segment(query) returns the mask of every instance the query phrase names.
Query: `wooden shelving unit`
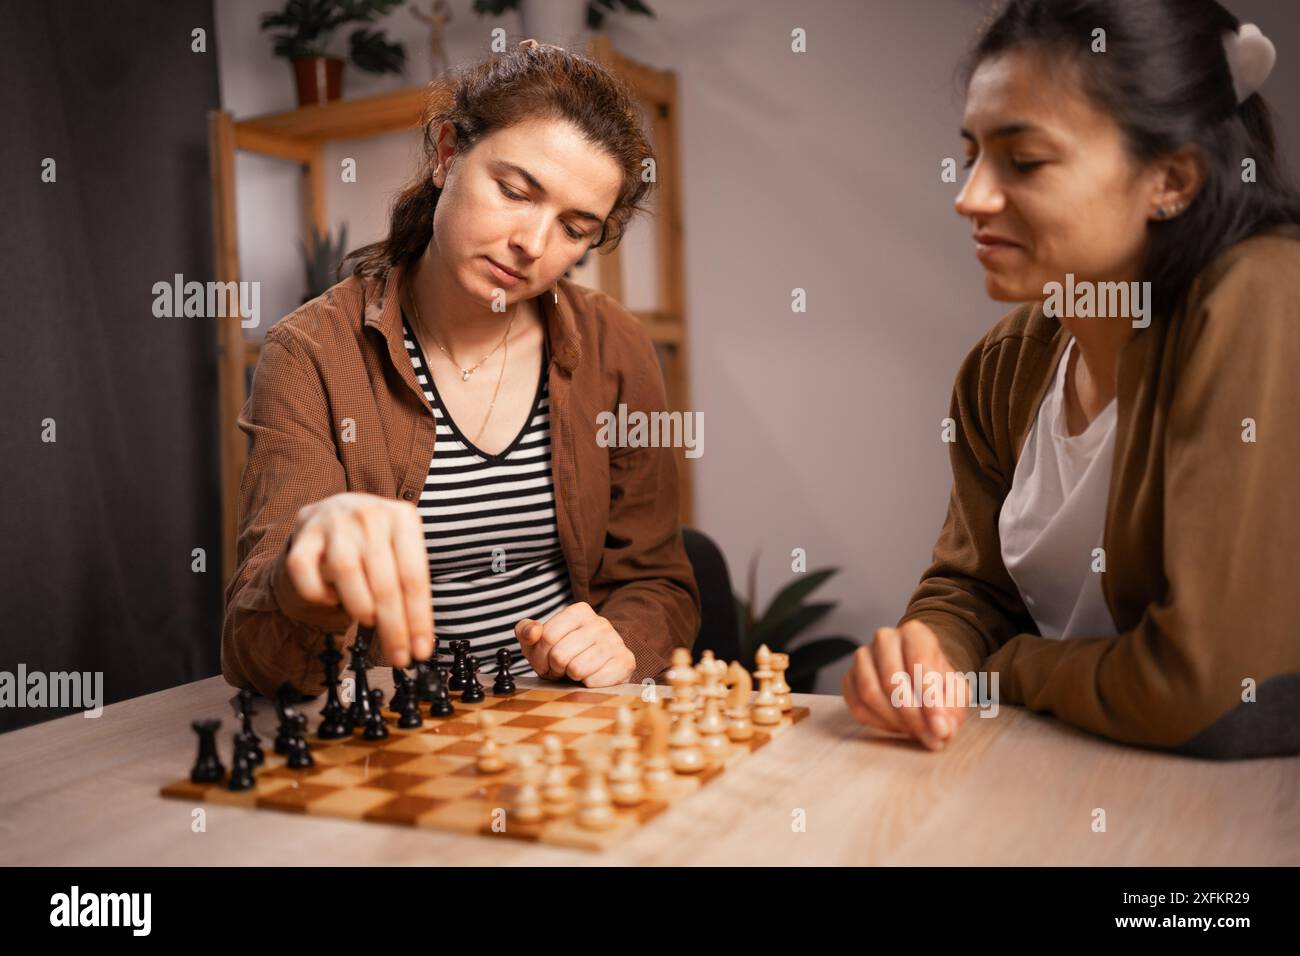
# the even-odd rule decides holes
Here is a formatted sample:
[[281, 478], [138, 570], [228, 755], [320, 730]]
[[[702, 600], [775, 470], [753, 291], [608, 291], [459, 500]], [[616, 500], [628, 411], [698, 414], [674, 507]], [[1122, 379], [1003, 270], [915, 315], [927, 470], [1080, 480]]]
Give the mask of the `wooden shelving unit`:
[[[424, 86], [358, 99], [340, 101], [237, 121], [224, 111], [209, 112], [209, 137], [213, 192], [215, 270], [218, 281], [239, 281], [235, 191], [235, 156], [238, 149], [298, 163], [303, 174], [303, 234], [309, 237], [312, 227], [326, 232], [324, 145], [331, 142], [369, 137], [421, 127], [432, 88]], [[627, 81], [647, 107], [657, 159], [658, 184], [654, 219], [659, 308], [637, 312], [660, 351], [670, 409], [690, 411], [683, 279], [684, 273], [678, 139], [676, 74], [643, 65], [620, 54], [606, 37], [594, 35], [587, 53]], [[260, 344], [246, 340], [237, 317], [219, 321], [219, 387], [224, 577], [228, 580], [234, 572], [238, 490], [246, 455], [246, 442], [235, 422], [246, 400], [246, 370], [256, 363]], [[600, 288], [621, 301], [623, 291], [621, 251], [596, 255]], [[682, 523], [690, 524], [693, 514], [693, 460], [680, 458]], [[450, 85], [431, 92], [451, 96]]]

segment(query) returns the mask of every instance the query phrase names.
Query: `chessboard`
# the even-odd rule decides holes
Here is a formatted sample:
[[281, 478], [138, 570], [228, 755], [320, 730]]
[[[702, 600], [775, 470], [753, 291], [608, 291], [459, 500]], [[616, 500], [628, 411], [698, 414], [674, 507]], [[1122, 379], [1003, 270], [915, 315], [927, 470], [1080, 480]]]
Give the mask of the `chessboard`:
[[[581, 689], [525, 689], [500, 698], [489, 693], [481, 703], [455, 702], [455, 713], [442, 719], [424, 715], [419, 728], [403, 729], [395, 725], [398, 713], [383, 705], [388, 737], [381, 740], [366, 740], [359, 729], [338, 741], [309, 737], [313, 766], [291, 770], [285, 756], [267, 751], [250, 790], [229, 790], [229, 771], [220, 782], [194, 783], [185, 778], [160, 788], [162, 796], [182, 800], [442, 830], [596, 850], [616, 844], [674, 804], [679, 803], [804, 718], [811, 712], [782, 698], [778, 723], [753, 726], [748, 740], [719, 739], [700, 769], [683, 773], [674, 768], [634, 806], [608, 804], [606, 818], [597, 829], [580, 821], [577, 809], [591, 765], [606, 766], [621, 739], [628, 748], [628, 729], [656, 723], [643, 712], [650, 707], [662, 714], [661, 750], [673, 710], [673, 703], [646, 691], [640, 697]], [[550, 807], [533, 822], [523, 822], [516, 813], [521, 788], [529, 783], [527, 767], [548, 757], [552, 774], [563, 774], [576, 799], [566, 813]], [[483, 770], [485, 733], [502, 756], [496, 773]], [[636, 733], [637, 749], [645, 751], [648, 735]]]

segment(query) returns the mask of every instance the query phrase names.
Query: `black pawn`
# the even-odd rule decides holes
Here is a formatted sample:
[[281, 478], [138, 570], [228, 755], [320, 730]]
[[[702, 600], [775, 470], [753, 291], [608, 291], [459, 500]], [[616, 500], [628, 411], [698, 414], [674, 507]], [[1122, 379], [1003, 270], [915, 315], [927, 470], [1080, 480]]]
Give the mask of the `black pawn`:
[[436, 678], [436, 668], [432, 667], [428, 661], [416, 661], [415, 666], [416, 673], [410, 693], [419, 703], [428, 702], [433, 699], [433, 682]]
[[402, 668], [393, 667], [392, 672], [394, 687], [394, 693], [389, 704], [389, 710], [398, 713], [403, 713], [406, 698], [413, 694], [408, 676]]
[[493, 688], [493, 696], [507, 696], [516, 692], [517, 688], [513, 676], [510, 672], [511, 660], [510, 651], [506, 648], [500, 648], [496, 655], [497, 668]]
[[281, 755], [287, 755], [290, 751], [292, 732], [289, 716], [294, 712], [290, 710], [282, 714], [273, 746], [274, 752]]
[[199, 736], [199, 747], [197, 759], [191, 772], [190, 778], [192, 783], [218, 783], [224, 778], [225, 770], [219, 759], [215, 735], [221, 724], [220, 720], [194, 720], [191, 725], [193, 729]]
[[383, 692], [379, 689], [370, 690], [370, 706], [363, 737], [367, 740], [381, 740], [389, 737], [389, 732], [382, 711], [382, 704]]
[[256, 735], [252, 726], [253, 706], [253, 692], [246, 688], [240, 691], [239, 696], [242, 720], [242, 733], [246, 740], [246, 745], [249, 763], [254, 767], [262, 766], [265, 761], [265, 755], [261, 743], [261, 738]]
[[278, 690], [274, 699], [274, 705], [279, 721], [273, 747], [275, 754], [285, 755], [289, 754], [289, 745], [292, 735], [290, 717], [296, 711], [288, 704], [289, 684], [283, 684]]
[[242, 791], [252, 789], [255, 783], [251, 758], [251, 742], [246, 733], [239, 732], [234, 735], [234, 757], [229, 781], [227, 788], [231, 791]]
[[461, 701], [468, 704], [482, 702], [486, 697], [482, 686], [478, 679], [477, 672], [479, 664], [477, 658], [470, 657], [468, 664], [468, 673], [466, 679], [466, 685], [461, 696]]
[[336, 649], [333, 634], [327, 632], [325, 636], [325, 649], [320, 656], [324, 673], [324, 680], [327, 690], [327, 700], [321, 712], [321, 722], [317, 731], [318, 738], [323, 740], [338, 739], [349, 736], [352, 729], [347, 720], [346, 712], [338, 698], [339, 668], [342, 657], [341, 653]]
[[432, 685], [433, 698], [430, 708], [430, 716], [437, 718], [445, 718], [453, 715], [455, 710], [450, 698], [448, 676], [446, 671], [441, 669], [433, 669], [436, 675], [436, 683]]
[[305, 769], [314, 766], [314, 759], [311, 754], [306, 738], [307, 720], [305, 716], [294, 711], [289, 718], [290, 734], [287, 765], [290, 769]]
[[354, 675], [354, 698], [347, 712], [347, 721], [353, 729], [364, 726], [370, 715], [371, 701], [367, 676], [367, 655], [370, 634], [367, 630], [359, 629], [352, 651], [350, 667]]
[[423, 720], [420, 708], [420, 701], [417, 692], [412, 686], [404, 696], [397, 726], [403, 729], [416, 729], [422, 727]]
[[451, 645], [453, 653], [453, 661], [448, 688], [451, 692], [463, 691], [467, 685], [469, 675], [468, 656], [469, 645], [467, 641], [453, 641]]
[[432, 681], [436, 678], [438, 669], [437, 662], [439, 640], [435, 637], [432, 642], [433, 652], [427, 660], [418, 660], [413, 663], [416, 673], [413, 683], [413, 687], [419, 702], [431, 702], [434, 698]]

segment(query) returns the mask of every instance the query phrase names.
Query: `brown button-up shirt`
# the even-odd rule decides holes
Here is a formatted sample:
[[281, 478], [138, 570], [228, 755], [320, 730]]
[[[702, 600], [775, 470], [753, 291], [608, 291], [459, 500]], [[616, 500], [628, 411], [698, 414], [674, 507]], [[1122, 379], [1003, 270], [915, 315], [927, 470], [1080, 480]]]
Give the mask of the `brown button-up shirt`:
[[[416, 502], [424, 485], [435, 444], [435, 421], [404, 346], [399, 296], [404, 270], [400, 265], [379, 278], [350, 277], [271, 327], [254, 373], [252, 391], [237, 422], [251, 441], [241, 484], [236, 572], [227, 587], [222, 644], [222, 673], [233, 686], [252, 686], [269, 697], [285, 682], [307, 694], [319, 693], [324, 675], [318, 658], [327, 632], [338, 634], [346, 647], [354, 641], [357, 627], [342, 608], [281, 608], [273, 587], [299, 509], [345, 490]], [[665, 389], [655, 350], [641, 323], [608, 295], [561, 279], [557, 305], [549, 292], [539, 297], [548, 344], [552, 464], [558, 532], [575, 601], [586, 601], [612, 624], [636, 658], [633, 681], [656, 676], [668, 667], [674, 647], [692, 647], [699, 627], [699, 594], [678, 526], [677, 450], [663, 447], [603, 447], [596, 440], [600, 411], [666, 411]], [[371, 662], [387, 665], [375, 646]]]
[[961, 671], [999, 673], [1001, 703], [1022, 704], [1108, 738], [1215, 758], [1300, 753], [1300, 638], [1295, 543], [1300, 536], [1300, 446], [1293, 423], [1300, 404], [1300, 228], [1285, 227], [1234, 245], [1201, 271], [1180, 314], [1137, 331], [1118, 357], [1115, 453], [1104, 530], [1103, 592], [1119, 635], [1052, 639], [1041, 636], [1001, 558], [997, 523], [1019, 456], [1070, 336], [1037, 302], [1015, 308], [973, 349], [959, 372], [950, 409], [958, 439], [949, 446], [954, 480], [947, 517], [927, 569], [902, 619], [923, 621], [935, 631], [949, 660]]

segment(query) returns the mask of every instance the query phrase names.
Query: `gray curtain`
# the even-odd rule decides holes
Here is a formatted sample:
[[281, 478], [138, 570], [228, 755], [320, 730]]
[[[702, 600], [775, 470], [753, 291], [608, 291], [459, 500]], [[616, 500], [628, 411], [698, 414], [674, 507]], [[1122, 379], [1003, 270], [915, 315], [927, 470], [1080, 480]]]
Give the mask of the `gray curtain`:
[[[212, 279], [211, 206], [205, 114], [220, 104], [211, 0], [57, 2], [6, 3], [0, 40], [0, 114], [6, 118], [0, 146], [0, 261], [5, 275], [0, 364], [0, 589], [0, 671], [101, 672], [106, 703], [218, 673], [221, 600], [215, 329], [209, 320], [154, 318], [152, 285], [178, 274], [201, 281]], [[0, 731], [51, 718], [68, 711], [0, 706]], [[191, 30], [206, 30], [207, 53], [191, 53]], [[55, 160], [56, 182], [41, 182], [45, 159]], [[206, 571], [192, 571], [194, 549], [206, 554]], [[53, 420], [55, 441], [43, 441], [46, 420]]]

